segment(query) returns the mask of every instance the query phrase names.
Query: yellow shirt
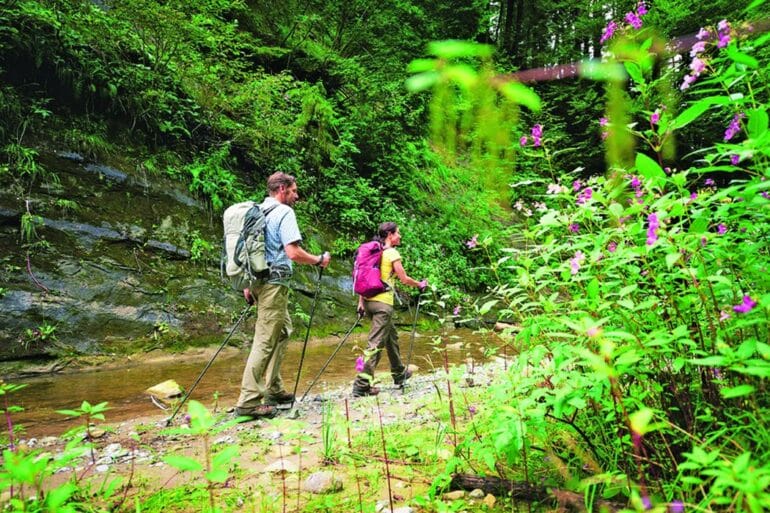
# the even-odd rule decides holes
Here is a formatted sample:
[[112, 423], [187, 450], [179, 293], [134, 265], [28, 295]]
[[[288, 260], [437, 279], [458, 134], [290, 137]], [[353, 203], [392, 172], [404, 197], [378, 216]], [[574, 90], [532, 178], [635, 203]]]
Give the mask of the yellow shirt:
[[395, 274], [393, 272], [393, 263], [401, 259], [400, 255], [395, 248], [388, 248], [383, 251], [380, 268], [382, 281], [388, 284], [390, 288], [388, 291], [379, 294], [370, 298], [364, 298], [368, 301], [378, 301], [392, 306], [394, 302]]

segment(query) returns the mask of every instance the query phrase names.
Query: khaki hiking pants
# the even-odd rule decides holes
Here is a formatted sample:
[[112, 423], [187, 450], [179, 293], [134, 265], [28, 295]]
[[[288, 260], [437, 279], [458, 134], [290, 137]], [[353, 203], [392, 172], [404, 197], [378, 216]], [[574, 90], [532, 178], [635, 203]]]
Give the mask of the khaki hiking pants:
[[289, 337], [292, 331], [292, 325], [288, 310], [288, 286], [273, 284], [264, 284], [253, 288], [252, 293], [257, 300], [258, 311], [253, 342], [242, 379], [240, 396], [236, 406], [240, 408], [251, 408], [257, 406], [266, 395], [274, 395], [284, 391], [283, 382], [280, 373], [281, 364], [285, 356]]
[[360, 375], [364, 374], [373, 378], [384, 348], [387, 353], [394, 383], [402, 382], [405, 367], [401, 359], [397, 331], [393, 320], [394, 306], [377, 301], [364, 301], [367, 316], [371, 317], [372, 322], [368, 338], [368, 350], [370, 354], [365, 363], [362, 373], [357, 376], [354, 383], [354, 391], [363, 392], [367, 391], [371, 388], [370, 378]]

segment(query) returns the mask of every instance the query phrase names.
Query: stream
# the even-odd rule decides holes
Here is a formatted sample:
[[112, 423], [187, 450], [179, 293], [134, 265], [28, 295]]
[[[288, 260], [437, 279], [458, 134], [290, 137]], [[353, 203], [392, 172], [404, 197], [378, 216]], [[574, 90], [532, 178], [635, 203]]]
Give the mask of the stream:
[[[8, 395], [9, 404], [21, 407], [23, 411], [11, 415], [21, 437], [58, 436], [82, 423], [81, 419], [70, 418], [55, 411], [65, 409], [78, 409], [84, 400], [93, 405], [106, 401], [110, 409], [105, 413], [106, 423], [116, 423], [149, 416], [170, 415], [172, 410], [163, 411], [152, 402], [145, 389], [171, 378], [186, 390], [193, 384], [216, 351], [216, 347], [194, 354], [167, 355], [147, 361], [132, 361], [127, 357], [125, 364], [107, 369], [71, 372], [14, 380], [13, 384], [27, 384], [25, 388]], [[210, 408], [217, 404], [220, 409], [232, 408], [238, 397], [241, 377], [249, 350], [227, 347], [217, 357], [190, 396]], [[366, 345], [366, 331], [353, 334], [334, 357], [308, 395], [307, 401], [326, 390], [353, 386], [355, 359]], [[448, 361], [452, 364], [465, 363], [469, 358], [478, 363], [484, 362], [484, 349], [490, 345], [490, 335], [480, 335], [468, 329], [456, 329], [446, 335]], [[297, 392], [299, 400], [342, 339], [341, 336], [309, 341]], [[416, 335], [411, 363], [419, 367], [418, 373], [425, 373], [443, 366], [443, 357], [432, 344], [437, 333], [424, 333]], [[282, 367], [282, 374], [287, 391], [293, 389], [302, 347], [302, 340], [291, 340]], [[377, 371], [377, 377], [387, 389], [391, 384], [387, 356], [383, 356]], [[401, 330], [400, 337], [402, 359], [406, 364], [409, 352], [410, 332]]]

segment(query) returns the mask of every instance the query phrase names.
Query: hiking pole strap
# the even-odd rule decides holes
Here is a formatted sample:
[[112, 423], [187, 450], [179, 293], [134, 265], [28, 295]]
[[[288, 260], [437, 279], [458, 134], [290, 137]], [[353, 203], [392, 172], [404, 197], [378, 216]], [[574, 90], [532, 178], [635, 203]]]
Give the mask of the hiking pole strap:
[[292, 395], [293, 395], [292, 403], [290, 408], [293, 408], [296, 398], [296, 394], [303, 364], [307, 345], [314, 315], [321, 286], [321, 282], [324, 270], [324, 267], [319, 267], [319, 271], [317, 285], [312, 305], [305, 337], [302, 349], [295, 383]]
[[182, 406], [184, 405], [196, 387], [221, 351], [225, 346], [241, 323], [249, 313], [252, 305], [248, 305], [243, 311], [233, 327], [215, 353], [204, 368], [180, 403], [177, 406], [171, 416], [166, 422], [166, 426], [169, 426]]
[[311, 389], [315, 384], [342, 346], [347, 340], [353, 330], [357, 327], [363, 316], [363, 314], [359, 313], [356, 320], [354, 324], [348, 331], [343, 338], [339, 343], [333, 352], [319, 371], [306, 390], [303, 395], [300, 401], [304, 401], [305, 398]]

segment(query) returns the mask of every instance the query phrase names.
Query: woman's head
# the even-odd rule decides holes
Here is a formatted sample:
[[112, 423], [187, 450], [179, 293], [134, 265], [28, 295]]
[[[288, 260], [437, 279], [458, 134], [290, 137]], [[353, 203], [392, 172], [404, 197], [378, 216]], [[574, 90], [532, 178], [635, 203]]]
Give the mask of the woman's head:
[[390, 237], [391, 244], [395, 246], [400, 242], [400, 234], [398, 229], [398, 225], [394, 222], [384, 222], [379, 225], [378, 230], [377, 238], [382, 242], [384, 242]]

